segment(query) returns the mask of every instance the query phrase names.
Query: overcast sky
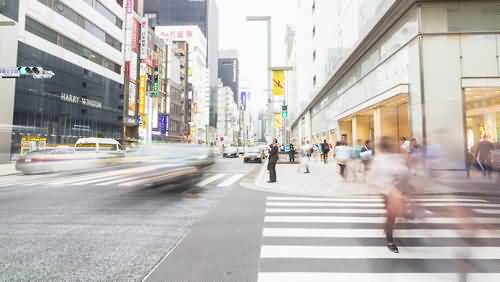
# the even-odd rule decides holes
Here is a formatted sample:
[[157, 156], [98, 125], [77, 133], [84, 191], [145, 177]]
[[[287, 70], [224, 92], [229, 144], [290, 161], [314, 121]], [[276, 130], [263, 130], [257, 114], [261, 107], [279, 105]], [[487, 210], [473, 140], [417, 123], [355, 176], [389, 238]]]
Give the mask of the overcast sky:
[[267, 61], [267, 28], [266, 23], [256, 22], [246, 22], [246, 16], [272, 16], [272, 60], [273, 66], [282, 66], [285, 62], [285, 46], [284, 42], [285, 38], [286, 25], [295, 23], [297, 0], [217, 0], [219, 11], [219, 42], [220, 49], [235, 49], [239, 52], [240, 70], [240, 88], [249, 88], [252, 92], [257, 101], [257, 106], [262, 105], [265, 100], [263, 94], [267, 81], [266, 71]]

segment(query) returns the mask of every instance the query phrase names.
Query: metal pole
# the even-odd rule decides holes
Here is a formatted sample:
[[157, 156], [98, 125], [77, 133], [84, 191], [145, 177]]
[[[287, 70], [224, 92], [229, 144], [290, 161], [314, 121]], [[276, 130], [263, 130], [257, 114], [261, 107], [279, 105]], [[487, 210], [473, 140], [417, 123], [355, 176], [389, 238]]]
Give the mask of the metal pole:
[[[271, 43], [272, 45], [271, 23], [271, 19], [270, 16], [267, 20], [268, 25], [267, 26], [268, 44], [267, 48], [268, 58], [268, 106], [267, 104], [268, 110], [268, 124], [265, 126], [269, 125], [270, 129], [273, 130], [273, 125], [272, 120], [273, 116], [272, 107], [272, 69], [271, 71], [272, 63], [272, 50]], [[266, 128], [266, 133], [268, 133], [269, 128]], [[271, 134], [273, 138], [275, 134]]]

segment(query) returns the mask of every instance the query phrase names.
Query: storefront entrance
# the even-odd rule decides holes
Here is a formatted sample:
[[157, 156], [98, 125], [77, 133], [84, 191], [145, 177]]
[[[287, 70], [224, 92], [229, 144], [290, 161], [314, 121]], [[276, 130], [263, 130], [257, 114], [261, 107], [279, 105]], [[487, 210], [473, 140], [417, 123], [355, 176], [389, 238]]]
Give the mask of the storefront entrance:
[[347, 136], [347, 140], [349, 144], [355, 144], [358, 142], [362, 144], [367, 140], [374, 142], [383, 136], [390, 137], [397, 144], [402, 137], [409, 139], [411, 136], [408, 99], [408, 95], [398, 95], [356, 113], [339, 121], [340, 134]]

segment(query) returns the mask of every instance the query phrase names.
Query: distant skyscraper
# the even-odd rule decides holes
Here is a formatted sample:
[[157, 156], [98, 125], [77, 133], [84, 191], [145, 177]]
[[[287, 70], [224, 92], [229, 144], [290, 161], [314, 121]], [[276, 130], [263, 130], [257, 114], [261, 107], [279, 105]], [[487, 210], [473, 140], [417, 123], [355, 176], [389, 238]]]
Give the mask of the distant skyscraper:
[[239, 97], [238, 99], [239, 91], [239, 64], [237, 56], [237, 52], [233, 50], [222, 50], [219, 55], [218, 66], [218, 70], [219, 76], [224, 86], [230, 87], [233, 92], [234, 98], [235, 103], [238, 103]]

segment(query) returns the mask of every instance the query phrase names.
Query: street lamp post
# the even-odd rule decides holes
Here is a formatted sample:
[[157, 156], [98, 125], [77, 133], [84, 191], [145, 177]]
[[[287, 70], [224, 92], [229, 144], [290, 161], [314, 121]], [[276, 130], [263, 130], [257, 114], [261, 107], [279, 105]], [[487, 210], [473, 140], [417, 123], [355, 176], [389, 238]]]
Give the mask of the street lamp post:
[[267, 65], [268, 69], [267, 88], [267, 104], [266, 102], [267, 112], [263, 115], [264, 123], [264, 136], [269, 136], [272, 118], [271, 91], [272, 87], [271, 76], [272, 54], [271, 46], [272, 42], [271, 41], [272, 37], [271, 28], [271, 16], [247, 16], [246, 19], [247, 22], [254, 21], [267, 22]]

